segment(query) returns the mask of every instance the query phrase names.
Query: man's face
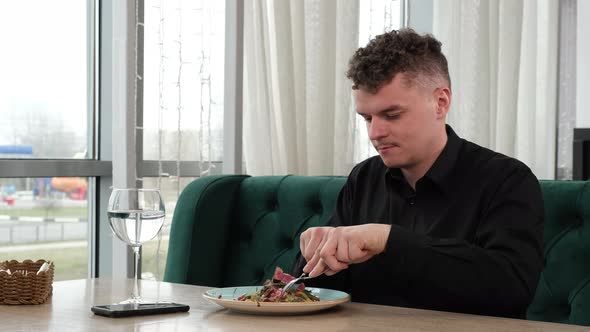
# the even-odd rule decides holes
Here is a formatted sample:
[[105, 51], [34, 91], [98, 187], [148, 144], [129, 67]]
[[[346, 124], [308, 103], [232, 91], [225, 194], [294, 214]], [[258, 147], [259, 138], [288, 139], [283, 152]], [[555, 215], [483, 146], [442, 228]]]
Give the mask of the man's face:
[[[439, 89], [424, 87], [416, 83], [408, 84], [403, 74], [397, 74], [389, 83], [381, 87], [375, 94], [361, 88], [353, 91], [357, 113], [365, 119], [369, 138], [387, 167], [409, 169], [417, 166], [426, 160], [430, 160], [440, 144], [436, 144], [441, 138], [441, 129], [444, 135], [444, 125], [446, 113], [450, 102], [450, 92], [448, 88]], [[440, 98], [449, 97], [446, 101]]]

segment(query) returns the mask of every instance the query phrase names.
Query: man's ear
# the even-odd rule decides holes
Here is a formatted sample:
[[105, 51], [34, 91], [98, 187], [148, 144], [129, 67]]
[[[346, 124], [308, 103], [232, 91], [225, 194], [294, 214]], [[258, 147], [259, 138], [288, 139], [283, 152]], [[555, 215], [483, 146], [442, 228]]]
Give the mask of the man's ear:
[[437, 118], [444, 118], [448, 112], [450, 108], [452, 95], [450, 89], [447, 87], [441, 87], [434, 90], [434, 99], [436, 103], [436, 108], [437, 106], [436, 112]]

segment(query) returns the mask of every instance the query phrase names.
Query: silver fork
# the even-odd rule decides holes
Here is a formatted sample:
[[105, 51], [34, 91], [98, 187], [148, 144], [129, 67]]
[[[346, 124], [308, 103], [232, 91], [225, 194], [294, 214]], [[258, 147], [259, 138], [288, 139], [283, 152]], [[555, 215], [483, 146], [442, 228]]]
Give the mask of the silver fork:
[[312, 277], [309, 277], [307, 273], [302, 273], [299, 277], [292, 280], [284, 286], [281, 292], [283, 295], [291, 288], [297, 283], [301, 281], [302, 280], [310, 279]]

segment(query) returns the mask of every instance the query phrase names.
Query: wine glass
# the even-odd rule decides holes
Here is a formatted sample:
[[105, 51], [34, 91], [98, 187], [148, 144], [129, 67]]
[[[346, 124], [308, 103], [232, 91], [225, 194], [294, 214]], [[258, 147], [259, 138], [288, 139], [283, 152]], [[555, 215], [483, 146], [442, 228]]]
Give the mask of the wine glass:
[[144, 302], [139, 294], [138, 281], [138, 273], [139, 249], [143, 243], [152, 239], [156, 236], [162, 227], [165, 217], [165, 208], [159, 190], [155, 189], [143, 189], [132, 188], [128, 189], [113, 189], [109, 199], [107, 215], [111, 229], [118, 238], [127, 244], [133, 249], [135, 261], [134, 280], [134, 285], [133, 292], [130, 298], [119, 304], [133, 304], [137, 305]]

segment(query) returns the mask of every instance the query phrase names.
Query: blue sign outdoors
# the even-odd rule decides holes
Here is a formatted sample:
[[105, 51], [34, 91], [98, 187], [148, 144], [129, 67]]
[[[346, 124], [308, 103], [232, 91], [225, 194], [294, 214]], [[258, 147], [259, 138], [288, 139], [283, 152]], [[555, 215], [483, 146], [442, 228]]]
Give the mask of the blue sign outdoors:
[[33, 150], [32, 146], [18, 145], [0, 145], [0, 154], [16, 154], [27, 155], [31, 155], [33, 154]]

